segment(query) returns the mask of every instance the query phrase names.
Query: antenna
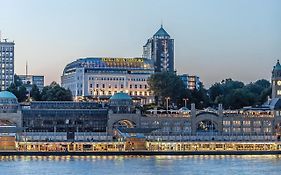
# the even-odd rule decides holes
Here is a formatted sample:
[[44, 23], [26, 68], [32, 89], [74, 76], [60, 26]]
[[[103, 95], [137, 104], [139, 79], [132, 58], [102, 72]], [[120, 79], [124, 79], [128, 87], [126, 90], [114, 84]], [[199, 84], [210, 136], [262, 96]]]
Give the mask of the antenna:
[[0, 29], [0, 43], [2, 40], [2, 31]]
[[28, 75], [28, 61], [26, 61], [26, 79]]

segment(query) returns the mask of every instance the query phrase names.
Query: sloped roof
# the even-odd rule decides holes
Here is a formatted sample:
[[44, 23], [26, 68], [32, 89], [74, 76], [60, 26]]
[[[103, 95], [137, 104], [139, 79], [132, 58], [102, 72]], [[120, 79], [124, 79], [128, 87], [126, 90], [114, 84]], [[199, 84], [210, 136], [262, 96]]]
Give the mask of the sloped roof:
[[281, 99], [279, 98], [274, 98], [270, 100], [269, 104], [269, 108], [272, 110], [274, 110], [281, 109]]
[[161, 25], [160, 29], [153, 35], [156, 36], [166, 36], [170, 37], [170, 36], [165, 30], [162, 25]]
[[120, 92], [115, 94], [109, 99], [112, 100], [132, 100], [132, 98], [126, 93]]
[[274, 70], [278, 70], [281, 71], [281, 66], [279, 60], [277, 60], [277, 62], [275, 66], [274, 65]]

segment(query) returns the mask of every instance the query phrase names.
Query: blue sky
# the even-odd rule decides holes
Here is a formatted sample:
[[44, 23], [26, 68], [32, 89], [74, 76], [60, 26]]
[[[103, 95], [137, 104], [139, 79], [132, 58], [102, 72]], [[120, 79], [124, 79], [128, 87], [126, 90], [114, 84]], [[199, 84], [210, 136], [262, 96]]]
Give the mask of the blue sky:
[[42, 74], [46, 76], [46, 83], [53, 81], [59, 81], [63, 69], [66, 64], [80, 57], [93, 56], [102, 57], [137, 57], [142, 55], [142, 47], [148, 38], [152, 36], [158, 29], [163, 20], [164, 27], [175, 41], [175, 63], [178, 73], [186, 73], [199, 75], [207, 87], [216, 82], [226, 78], [231, 78], [248, 82], [263, 78], [270, 80], [272, 66], [276, 63], [276, 59], [281, 59], [281, 0], [275, 0], [160, 0], [66, 0], [0, 0], [1, 7], [0, 16], [0, 28], [3, 37], [15, 41], [16, 45], [16, 74], [23, 74], [25, 70], [25, 61], [29, 61], [29, 72], [35, 74]]

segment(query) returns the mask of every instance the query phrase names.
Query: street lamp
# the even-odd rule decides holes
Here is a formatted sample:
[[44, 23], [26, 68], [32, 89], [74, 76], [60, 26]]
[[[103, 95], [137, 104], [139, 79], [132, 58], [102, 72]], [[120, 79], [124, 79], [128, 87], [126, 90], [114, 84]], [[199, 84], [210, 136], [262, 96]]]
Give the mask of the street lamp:
[[187, 101], [190, 99], [186, 98], [183, 98], [184, 103], [185, 105], [185, 109], [187, 106]]
[[166, 109], [168, 115], [168, 106], [170, 98], [171, 97], [165, 97], [166, 101]]

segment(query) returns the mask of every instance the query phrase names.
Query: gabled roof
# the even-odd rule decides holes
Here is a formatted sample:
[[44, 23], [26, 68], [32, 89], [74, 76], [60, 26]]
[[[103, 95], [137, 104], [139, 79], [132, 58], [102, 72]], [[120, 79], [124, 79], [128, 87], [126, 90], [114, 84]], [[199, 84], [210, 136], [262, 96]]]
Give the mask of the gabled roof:
[[165, 30], [162, 25], [161, 25], [160, 29], [152, 36], [166, 36], [170, 37], [170, 36]]

